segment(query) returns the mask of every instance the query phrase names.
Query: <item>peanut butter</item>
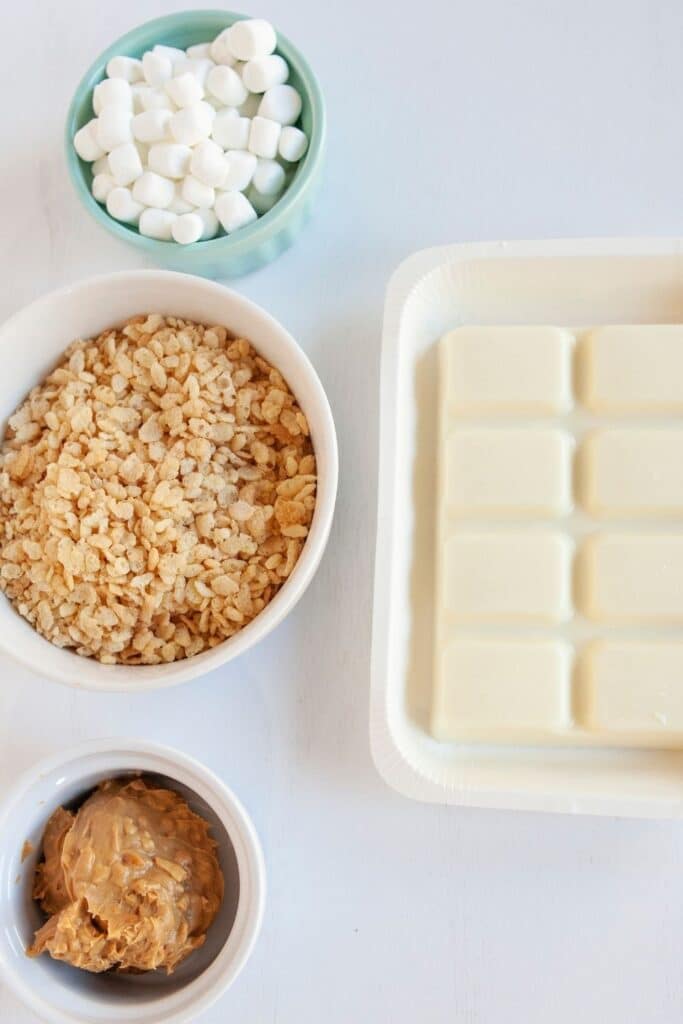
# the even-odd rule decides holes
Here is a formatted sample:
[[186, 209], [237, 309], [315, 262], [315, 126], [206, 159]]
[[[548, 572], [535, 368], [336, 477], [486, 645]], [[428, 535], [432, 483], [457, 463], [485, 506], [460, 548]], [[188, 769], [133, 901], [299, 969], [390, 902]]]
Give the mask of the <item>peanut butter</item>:
[[50, 918], [37, 932], [27, 954], [35, 957], [46, 951], [53, 957], [94, 973], [114, 969], [150, 970], [163, 967], [169, 975], [182, 960], [204, 943], [207, 931], [217, 913], [223, 897], [224, 882], [207, 822], [194, 813], [177, 793], [136, 780], [110, 780], [102, 783], [75, 813], [58, 807], [47, 823], [43, 839], [43, 859], [36, 869], [32, 894]]

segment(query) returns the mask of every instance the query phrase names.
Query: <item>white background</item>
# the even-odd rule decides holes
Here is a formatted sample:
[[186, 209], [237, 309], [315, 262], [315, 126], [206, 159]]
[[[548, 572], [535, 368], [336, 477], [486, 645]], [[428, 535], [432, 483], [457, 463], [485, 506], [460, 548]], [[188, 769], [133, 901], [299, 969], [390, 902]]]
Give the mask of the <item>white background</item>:
[[[434, 244], [470, 240], [594, 235], [683, 234], [683, 6], [679, 0], [428, 0], [413, 6], [385, 0], [264, 0], [249, 12], [269, 17], [310, 57], [327, 97], [330, 127], [327, 179], [315, 218], [291, 252], [236, 286], [287, 325], [315, 362], [334, 408], [341, 450], [340, 496], [328, 551], [315, 581], [293, 615], [256, 650], [226, 668], [178, 689], [141, 696], [78, 694], [0, 660], [0, 786], [44, 754], [98, 734], [137, 735], [177, 746], [204, 761], [233, 787], [251, 811], [265, 846], [270, 892], [264, 928], [254, 956], [229, 994], [201, 1019], [202, 1024], [348, 1024], [352, 1022], [454, 1024], [675, 1024], [683, 1010], [683, 823], [559, 817], [421, 806], [387, 790], [370, 761], [367, 722], [376, 490], [378, 363], [383, 291], [390, 272], [410, 251]], [[3, 271], [2, 318], [45, 291], [89, 274], [139, 265], [135, 253], [108, 237], [81, 209], [66, 178], [61, 130], [68, 102], [83, 71], [111, 40], [147, 18], [188, 6], [188, 0], [120, 0], [114, 5], [81, 0], [21, 0], [3, 15], [0, 247]], [[2, 1024], [33, 1022], [8, 993], [0, 993]]]

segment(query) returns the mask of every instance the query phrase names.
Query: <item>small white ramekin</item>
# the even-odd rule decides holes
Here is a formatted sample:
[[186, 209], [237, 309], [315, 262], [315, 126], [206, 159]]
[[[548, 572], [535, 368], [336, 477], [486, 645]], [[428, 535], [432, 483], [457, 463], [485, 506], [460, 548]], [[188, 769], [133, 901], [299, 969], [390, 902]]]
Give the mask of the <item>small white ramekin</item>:
[[[185, 1024], [207, 1008], [230, 986], [249, 957], [257, 939], [263, 915], [266, 885], [263, 857], [254, 826], [238, 799], [217, 777], [194, 760], [172, 749], [142, 742], [111, 739], [87, 743], [40, 762], [21, 777], [7, 795], [0, 811], [0, 977], [30, 1009], [51, 1024]], [[45, 824], [56, 807], [79, 800], [101, 780], [139, 771], [153, 775], [182, 794], [194, 810], [210, 822], [226, 884], [225, 895], [219, 914], [208, 931], [205, 944], [190, 955], [170, 977], [159, 971], [139, 975], [89, 974], [53, 960], [46, 954], [31, 960], [24, 952], [44, 918], [31, 896], [32, 878]], [[22, 847], [27, 839], [34, 849], [22, 863]]]
[[139, 270], [95, 277], [46, 295], [14, 315], [0, 329], [0, 354], [5, 370], [0, 377], [0, 437], [8, 418], [34, 386], [51, 370], [66, 347], [75, 339], [96, 336], [101, 330], [147, 311], [223, 325], [235, 335], [249, 339], [258, 351], [284, 375], [308, 420], [317, 461], [318, 483], [316, 505], [310, 531], [299, 559], [291, 575], [267, 607], [241, 631], [214, 648], [188, 659], [155, 666], [106, 665], [50, 644], [12, 608], [5, 596], [0, 594], [0, 647], [37, 673], [71, 686], [102, 691], [143, 691], [173, 685], [209, 672], [247, 650], [270, 632], [295, 606], [315, 574], [329, 535], [336, 497], [338, 466], [336, 433], [328, 400], [312, 364], [291, 335], [263, 309], [224, 286], [193, 276], [158, 270]]

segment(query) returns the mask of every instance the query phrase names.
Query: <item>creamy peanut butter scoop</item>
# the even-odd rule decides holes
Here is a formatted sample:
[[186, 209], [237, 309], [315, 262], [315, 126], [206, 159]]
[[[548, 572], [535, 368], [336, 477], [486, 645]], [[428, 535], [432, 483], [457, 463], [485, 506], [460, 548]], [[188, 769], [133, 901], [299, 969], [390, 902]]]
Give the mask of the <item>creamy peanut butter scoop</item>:
[[207, 822], [194, 813], [177, 793], [136, 780], [105, 780], [75, 813], [58, 807], [47, 823], [43, 839], [43, 860], [36, 869], [32, 894], [50, 918], [37, 932], [27, 954], [35, 957], [46, 951], [54, 958], [95, 973], [115, 968], [141, 971], [163, 968], [170, 974], [183, 959], [204, 943], [207, 931], [217, 913], [223, 897], [224, 882]]

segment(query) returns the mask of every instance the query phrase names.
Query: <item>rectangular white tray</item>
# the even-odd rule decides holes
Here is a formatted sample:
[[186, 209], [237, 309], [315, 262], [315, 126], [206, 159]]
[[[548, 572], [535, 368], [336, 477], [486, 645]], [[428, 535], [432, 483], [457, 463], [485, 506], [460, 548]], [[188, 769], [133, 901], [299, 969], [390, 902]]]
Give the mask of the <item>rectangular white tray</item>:
[[431, 698], [433, 605], [433, 547], [436, 450], [436, 342], [446, 330], [464, 324], [556, 324], [569, 327], [590, 324], [683, 322], [683, 244], [682, 240], [604, 239], [457, 245], [419, 251], [398, 267], [390, 282], [386, 298], [381, 362], [378, 519], [375, 579], [370, 723], [371, 748], [378, 770], [388, 784], [410, 798], [446, 804], [651, 817], [683, 817], [683, 750], [528, 748], [437, 742], [427, 733]]

